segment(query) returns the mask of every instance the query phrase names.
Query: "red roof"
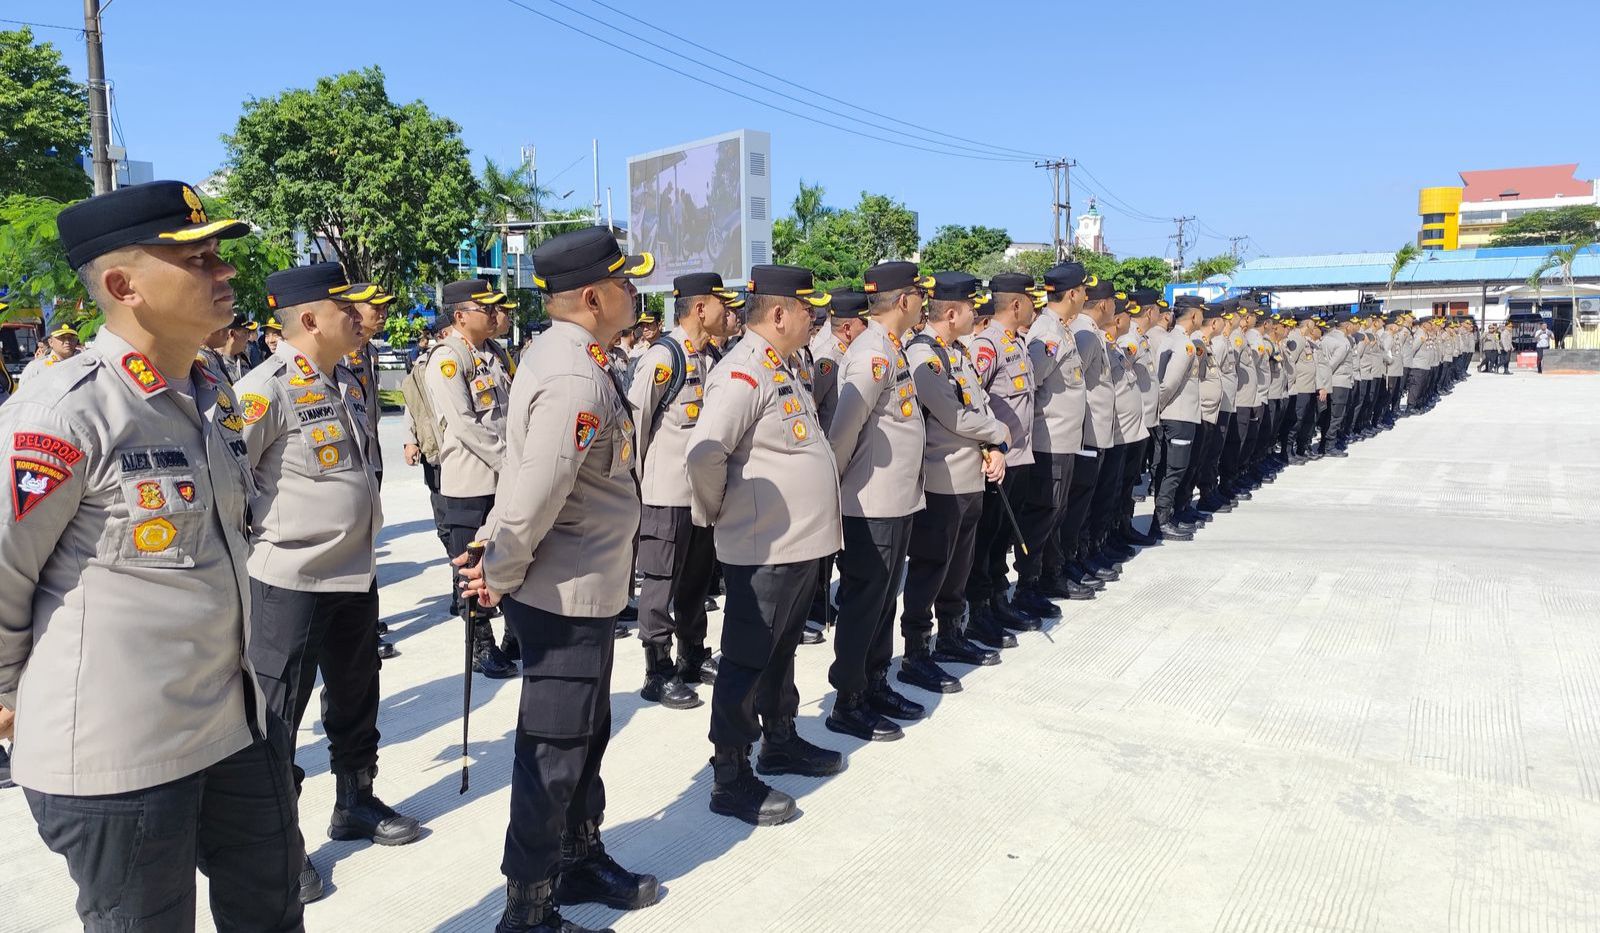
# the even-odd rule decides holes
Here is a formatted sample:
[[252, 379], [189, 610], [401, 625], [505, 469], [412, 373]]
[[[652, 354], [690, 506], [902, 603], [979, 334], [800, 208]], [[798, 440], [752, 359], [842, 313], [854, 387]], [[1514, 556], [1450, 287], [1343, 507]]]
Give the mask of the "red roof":
[[1478, 202], [1506, 200], [1548, 199], [1563, 196], [1589, 196], [1593, 194], [1592, 182], [1575, 179], [1577, 163], [1556, 165], [1479, 171], [1464, 171], [1460, 173], [1465, 188], [1462, 199], [1466, 202]]

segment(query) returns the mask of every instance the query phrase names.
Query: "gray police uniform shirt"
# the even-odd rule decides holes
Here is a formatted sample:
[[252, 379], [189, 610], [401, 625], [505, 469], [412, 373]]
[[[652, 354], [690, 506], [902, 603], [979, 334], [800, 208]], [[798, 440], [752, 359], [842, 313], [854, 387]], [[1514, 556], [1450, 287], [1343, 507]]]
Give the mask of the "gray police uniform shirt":
[[840, 470], [841, 503], [845, 517], [891, 518], [907, 516], [924, 508], [922, 461], [926, 431], [912, 374], [898, 337], [888, 333], [880, 322], [873, 320], [849, 347], [839, 373], [839, 400], [827, 435]]
[[1086, 414], [1083, 426], [1083, 446], [1103, 449], [1116, 446], [1115, 385], [1105, 338], [1098, 325], [1086, 314], [1080, 312], [1067, 327], [1081, 361], [1086, 400]]
[[1118, 444], [1128, 444], [1140, 442], [1150, 435], [1145, 425], [1144, 396], [1134, 358], [1120, 345], [1108, 340], [1106, 350], [1110, 361], [1114, 393], [1114, 408], [1116, 421], [1115, 438]]
[[65, 361], [57, 357], [53, 351], [42, 357], [38, 357], [30, 361], [24, 368], [18, 380], [24, 384], [31, 379], [35, 380], [56, 366]]
[[567, 617], [606, 618], [617, 615], [627, 603], [635, 537], [640, 521], [640, 504], [633, 474], [635, 425], [624, 396], [611, 371], [607, 353], [588, 331], [571, 322], [557, 321], [528, 343], [509, 400], [506, 453], [493, 508], [477, 537], [488, 545], [482, 563], [487, 587], [527, 606]]
[[1218, 403], [1220, 412], [1228, 413], [1235, 412], [1238, 407], [1237, 397], [1240, 391], [1240, 381], [1241, 353], [1244, 345], [1242, 331], [1232, 330], [1214, 336], [1211, 341], [1211, 361], [1217, 372], [1219, 390]]
[[1403, 370], [1417, 367], [1416, 357], [1421, 347], [1423, 339], [1422, 334], [1418, 331], [1402, 328], [1404, 338], [1399, 356]]
[[1290, 373], [1290, 391], [1294, 394], [1307, 394], [1316, 392], [1318, 388], [1317, 379], [1318, 361], [1317, 342], [1299, 330], [1290, 333], [1284, 340], [1284, 352]]
[[1235, 341], [1234, 346], [1238, 354], [1237, 366], [1238, 386], [1235, 398], [1235, 409], [1251, 409], [1260, 404], [1264, 387], [1260, 372], [1259, 359], [1259, 335], [1252, 329], [1247, 331], [1235, 331], [1233, 336]]
[[1131, 330], [1117, 341], [1123, 353], [1135, 384], [1139, 391], [1142, 410], [1142, 422], [1147, 431], [1159, 425], [1159, 381], [1157, 377], [1157, 358], [1149, 333], [1141, 333], [1136, 330]]
[[982, 389], [964, 347], [946, 345], [936, 335], [928, 334], [933, 344], [919, 337], [908, 343], [905, 352], [913, 374], [917, 396], [926, 413], [926, 442], [923, 453], [923, 473], [927, 492], [946, 495], [981, 493], [985, 486], [981, 445], [999, 446], [1008, 442], [1009, 430], [991, 411], [987, 393]]
[[341, 379], [348, 400], [361, 406], [364, 410], [363, 425], [367, 439], [365, 449], [376, 473], [382, 473], [384, 469], [378, 431], [381, 408], [378, 392], [376, 361], [372, 345], [369, 341], [345, 357], [340, 365], [347, 367], [354, 382]]
[[1162, 347], [1157, 356], [1157, 372], [1160, 420], [1198, 424], [1202, 422], [1201, 389], [1205, 373], [1206, 358], [1200, 353], [1201, 342], [1177, 326], [1163, 341]]
[[1319, 348], [1322, 354], [1319, 364], [1319, 388], [1350, 388], [1354, 386], [1355, 375], [1352, 342], [1348, 335], [1333, 327], [1322, 338]]
[[1008, 468], [1034, 463], [1033, 449], [1034, 407], [1036, 385], [1024, 338], [999, 323], [992, 322], [972, 339], [972, 363], [979, 385], [988, 394], [991, 411], [1008, 428], [1010, 440], [1005, 458]]
[[837, 405], [839, 368], [848, 349], [848, 345], [839, 340], [830, 327], [826, 327], [813, 338], [810, 346], [815, 366], [812, 388], [812, 392], [822, 426], [825, 432], [831, 423], [833, 410]]
[[491, 352], [469, 348], [460, 338], [453, 336], [439, 342], [430, 355], [425, 374], [426, 386], [439, 423], [440, 447], [440, 493], [446, 497], [462, 498], [493, 495], [505, 450], [506, 417], [510, 378]]
[[691, 434], [687, 458], [693, 495], [692, 520], [701, 527], [715, 526], [715, 544], [718, 561], [737, 566], [773, 565], [811, 560], [837, 553], [843, 546], [838, 471], [833, 451], [818, 422], [815, 404], [768, 341], [749, 330], [734, 348], [728, 351], [707, 379], [705, 408]]
[[266, 361], [246, 375], [237, 387], [258, 495], [251, 508], [249, 576], [275, 587], [306, 592], [368, 592], [376, 576], [375, 544], [383, 519], [374, 467], [367, 456], [366, 410], [361, 401], [345, 394], [358, 389], [348, 368], [339, 364], [331, 374], [321, 371], [286, 338]]
[[[1500, 345], [1501, 349], [1508, 352], [1514, 350], [1514, 334], [1508, 329], [1503, 329], [1500, 335]], [[1462, 345], [1463, 341], [1458, 337], [1453, 348], [1454, 352], [1452, 355], [1458, 356], [1464, 351]]]
[[12, 506], [0, 514], [0, 705], [17, 713], [13, 769], [16, 782], [37, 792], [77, 796], [125, 793], [170, 782], [201, 771], [252, 743], [244, 691], [253, 691], [256, 732], [266, 733], [266, 708], [247, 658], [249, 624], [244, 511], [252, 488], [239, 408], [230, 388], [191, 367], [192, 399], [173, 389], [140, 353], [112, 331], [102, 328], [93, 347], [26, 385], [0, 409], [0, 448], [11, 464]]
[[1087, 399], [1082, 362], [1075, 343], [1068, 335], [1065, 324], [1047, 307], [1039, 315], [1029, 330], [1026, 347], [1036, 386], [1033, 438], [1033, 452], [1059, 455], [1079, 453], [1083, 448]]
[[635, 446], [640, 463], [641, 497], [643, 504], [656, 507], [690, 507], [691, 495], [685, 460], [690, 432], [700, 416], [704, 400], [704, 379], [712, 364], [704, 342], [695, 343], [680, 326], [659, 340], [675, 342], [683, 351], [685, 360], [681, 388], [657, 421], [656, 410], [673, 377], [674, 357], [671, 349], [658, 341], [640, 356], [628, 399], [633, 410], [636, 427]]
[[1225, 385], [1236, 380], [1236, 376], [1224, 378], [1218, 356], [1208, 349], [1216, 344], [1218, 337], [1222, 337], [1224, 347], [1232, 346], [1225, 335], [1214, 335], [1209, 344], [1202, 339], [1196, 339], [1194, 346], [1199, 359], [1200, 391], [1200, 416], [1202, 423], [1219, 424]]

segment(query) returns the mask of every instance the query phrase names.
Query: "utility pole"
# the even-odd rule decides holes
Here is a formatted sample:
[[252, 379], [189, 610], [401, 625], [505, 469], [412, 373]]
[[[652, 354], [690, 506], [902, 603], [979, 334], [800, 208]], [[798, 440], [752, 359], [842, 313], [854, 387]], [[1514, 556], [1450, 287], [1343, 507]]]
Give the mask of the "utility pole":
[[1053, 242], [1054, 251], [1058, 262], [1065, 259], [1067, 253], [1062, 230], [1062, 218], [1064, 211], [1070, 224], [1070, 168], [1077, 165], [1075, 160], [1062, 159], [1047, 161], [1035, 161], [1035, 167], [1049, 170], [1051, 174], [1052, 192]]
[[1241, 258], [1242, 244], [1249, 239], [1248, 236], [1234, 236], [1228, 238], [1230, 243], [1230, 254], [1233, 259], [1237, 261]]
[[87, 50], [88, 89], [88, 108], [90, 121], [93, 188], [96, 196], [113, 190], [113, 175], [109, 152], [109, 111], [100, 25], [100, 0], [84, 0], [85, 38]]
[[592, 144], [594, 198], [593, 202], [594, 218], [594, 224], [598, 227], [601, 223], [601, 209], [598, 155], [598, 140], [593, 138]]
[[1176, 241], [1177, 270], [1180, 274], [1185, 267], [1184, 256], [1186, 247], [1185, 228], [1186, 224], [1193, 222], [1196, 218], [1192, 216], [1180, 216], [1172, 219], [1177, 226], [1177, 232], [1168, 238]]

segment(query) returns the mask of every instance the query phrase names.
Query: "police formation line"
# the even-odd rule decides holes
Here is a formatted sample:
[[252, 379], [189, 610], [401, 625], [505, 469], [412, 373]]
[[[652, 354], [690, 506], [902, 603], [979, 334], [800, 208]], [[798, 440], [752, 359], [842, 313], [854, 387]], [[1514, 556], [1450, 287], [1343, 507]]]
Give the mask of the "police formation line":
[[[558, 235], [534, 254], [552, 325], [514, 359], [501, 347], [509, 301], [480, 279], [446, 285], [440, 337], [407, 375], [407, 463], [422, 464], [442, 545], [456, 567], [452, 610], [468, 618], [471, 665], [485, 677], [522, 676], [502, 874], [508, 879], [499, 931], [578, 931], [557, 905], [590, 902], [631, 910], [656, 902], [657, 879], [621, 868], [601, 842], [614, 640], [638, 570], [645, 699], [679, 710], [701, 705], [696, 686], [710, 683], [711, 811], [762, 826], [793, 819], [796, 802], [760, 776], [838, 774], [844, 758], [798, 733], [797, 646], [833, 639], [827, 730], [867, 741], [893, 740], [926, 709], [890, 682], [944, 694], [963, 689], [958, 673], [993, 664], [1070, 600], [1092, 600], [1141, 548], [1186, 539], [1288, 465], [1330, 456], [1429, 407], [1466, 373], [1477, 335], [1451, 320], [1278, 314], [1255, 302], [1119, 293], [1068, 261], [1043, 276], [922, 274], [909, 262], [868, 269], [863, 290], [825, 293], [797, 266], [757, 265], [740, 291], [707, 272], [675, 280], [671, 330], [624, 352], [613, 344], [637, 325], [635, 280], [654, 270], [649, 254], [625, 255], [606, 229]], [[191, 929], [197, 867], [207, 873], [218, 928], [293, 931], [323, 886], [299, 831], [293, 742], [318, 672], [336, 794], [328, 835], [398, 846], [418, 838], [419, 826], [376, 796], [380, 639], [375, 549], [382, 518], [375, 373], [369, 344], [389, 295], [327, 263], [273, 273], [265, 283], [279, 340], [259, 366], [229, 370], [239, 321], [217, 241], [246, 232], [243, 223], [208, 217], [188, 185], [158, 181], [90, 199], [60, 213], [61, 243], [106, 320], [91, 348], [48, 365], [0, 408], [0, 438], [13, 468], [13, 507], [0, 517], [0, 737], [15, 729], [15, 770], [46, 845], [66, 859], [88, 929]], [[706, 600], [718, 575], [725, 600], [719, 656], [709, 651]], [[1147, 531], [1132, 521], [1141, 489], [1156, 502]]]

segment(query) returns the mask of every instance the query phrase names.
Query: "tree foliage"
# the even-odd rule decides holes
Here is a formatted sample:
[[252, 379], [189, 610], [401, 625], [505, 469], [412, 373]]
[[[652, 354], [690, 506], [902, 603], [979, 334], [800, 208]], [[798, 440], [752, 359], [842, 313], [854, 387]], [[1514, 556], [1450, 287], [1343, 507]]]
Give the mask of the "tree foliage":
[[13, 314], [25, 308], [42, 308], [61, 302], [82, 302], [86, 296], [61, 247], [56, 226], [56, 217], [67, 204], [52, 198], [12, 194], [0, 202], [0, 283], [8, 287], [7, 300]]
[[[907, 257], [915, 252], [918, 240], [916, 215], [899, 202], [885, 196], [863, 192], [857, 206], [844, 210], [828, 210], [814, 217], [807, 235], [799, 235], [797, 222], [775, 221], [775, 261], [803, 266], [812, 270], [822, 288], [860, 287], [864, 270], [880, 262]], [[784, 235], [779, 235], [780, 225], [786, 225]]]
[[1594, 238], [1600, 229], [1600, 205], [1574, 205], [1550, 210], [1537, 210], [1511, 220], [1496, 233], [1489, 245], [1494, 247], [1511, 246], [1546, 245], [1568, 243]]
[[922, 248], [920, 268], [925, 273], [944, 271], [959, 271], [973, 274], [990, 257], [998, 254], [1002, 255], [1011, 242], [1010, 234], [1003, 229], [981, 226], [944, 225], [940, 227]]
[[[263, 324], [272, 314], [265, 301], [267, 276], [273, 272], [293, 265], [293, 253], [288, 232], [255, 230], [245, 236], [219, 241], [219, 254], [222, 259], [235, 267], [236, 273], [230, 283], [235, 291], [235, 311]], [[237, 216], [232, 206], [226, 199], [201, 195], [208, 218], [224, 218]]]
[[26, 27], [13, 31], [0, 31], [0, 193], [51, 197], [65, 202], [89, 195], [93, 186], [76, 159], [90, 145], [85, 86], [72, 81], [58, 49], [50, 43], [35, 44], [32, 32]]
[[1221, 254], [1215, 256], [1199, 259], [1181, 273], [1179, 280], [1186, 283], [1200, 283], [1215, 275], [1230, 275], [1240, 266], [1240, 259], [1230, 254]]
[[388, 99], [382, 71], [374, 67], [320, 79], [312, 89], [291, 89], [276, 96], [248, 100], [233, 134], [225, 136], [230, 171], [225, 192], [246, 219], [270, 229], [301, 229], [327, 242], [352, 277], [394, 285], [429, 267], [442, 269], [473, 221], [478, 188], [457, 124], [432, 113], [420, 100], [401, 105]]

